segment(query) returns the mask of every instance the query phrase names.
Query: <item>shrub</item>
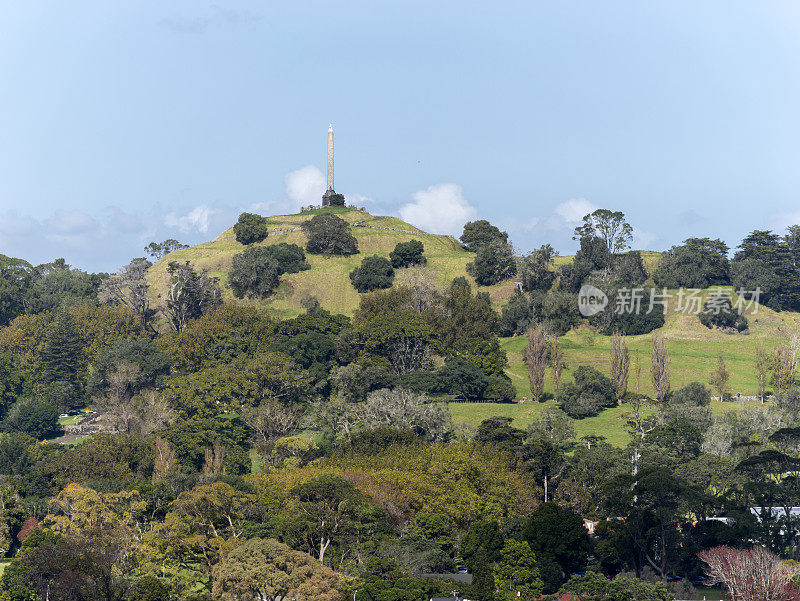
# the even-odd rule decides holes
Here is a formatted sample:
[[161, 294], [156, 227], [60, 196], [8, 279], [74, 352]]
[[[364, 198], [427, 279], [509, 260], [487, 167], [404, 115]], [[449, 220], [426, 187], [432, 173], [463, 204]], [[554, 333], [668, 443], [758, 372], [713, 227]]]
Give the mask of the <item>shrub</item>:
[[402, 388], [416, 392], [420, 392], [430, 394], [434, 394], [438, 392], [442, 392], [442, 383], [439, 373], [435, 371], [419, 370], [415, 370], [402, 375], [399, 381]]
[[423, 243], [417, 240], [412, 240], [408, 242], [398, 243], [389, 255], [394, 268], [408, 267], [412, 265], [421, 265], [427, 262], [426, 258], [423, 256], [424, 248]]
[[350, 274], [350, 278], [353, 286], [358, 292], [363, 293], [378, 289], [382, 289], [391, 287], [394, 277], [394, 270], [391, 263], [388, 259], [375, 255], [364, 257], [360, 267], [355, 268]]
[[322, 213], [315, 216], [311, 219], [302, 223], [302, 228], [307, 237], [306, 250], [313, 254], [344, 255], [349, 255], [358, 253], [356, 238], [350, 233], [347, 222], [330, 213]]
[[578, 419], [596, 414], [603, 408], [615, 406], [615, 391], [614, 386], [610, 379], [593, 367], [582, 365], [575, 369], [573, 382], [562, 385], [555, 396], [560, 408], [571, 417]]
[[264, 247], [277, 262], [279, 270], [279, 275], [286, 273], [296, 273], [310, 269], [310, 265], [307, 263], [305, 253], [299, 245], [282, 242], [280, 243]]
[[237, 298], [252, 297], [266, 298], [274, 292], [279, 283], [280, 270], [277, 261], [267, 247], [249, 247], [243, 252], [235, 255], [229, 275], [229, 283], [234, 294]]
[[43, 439], [60, 433], [60, 427], [58, 423], [59, 415], [55, 406], [39, 398], [23, 398], [16, 402], [4, 420], [3, 424], [5, 431], [20, 432], [37, 439]]
[[467, 222], [464, 226], [462, 236], [459, 238], [468, 251], [475, 252], [481, 247], [498, 241], [504, 243], [508, 241], [508, 234], [503, 232], [486, 220], [480, 220], [472, 222]]
[[508, 377], [504, 375], [502, 376], [492, 375], [487, 377], [487, 386], [484, 392], [484, 399], [497, 402], [510, 402], [516, 397], [516, 390]]
[[245, 212], [240, 215], [238, 220], [233, 229], [236, 237], [236, 240], [242, 244], [247, 245], [263, 241], [268, 235], [267, 221], [263, 216]]
[[453, 394], [458, 398], [464, 400], [478, 400], [482, 399], [489, 383], [487, 377], [478, 366], [464, 359], [457, 358], [447, 362], [440, 370], [440, 378], [443, 389]]
[[714, 295], [704, 305], [703, 311], [697, 315], [701, 323], [705, 326], [710, 329], [717, 327], [721, 329], [734, 330], [738, 332], [742, 332], [748, 329], [748, 320], [744, 315], [733, 309], [730, 299], [727, 295]]

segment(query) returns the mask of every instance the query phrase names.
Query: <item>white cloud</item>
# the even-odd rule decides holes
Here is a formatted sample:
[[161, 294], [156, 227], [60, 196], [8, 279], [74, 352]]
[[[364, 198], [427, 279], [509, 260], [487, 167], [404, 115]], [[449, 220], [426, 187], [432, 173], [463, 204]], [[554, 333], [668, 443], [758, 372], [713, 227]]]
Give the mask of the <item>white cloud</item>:
[[177, 228], [184, 233], [188, 233], [195, 230], [201, 233], [208, 233], [210, 219], [217, 211], [205, 205], [200, 205], [180, 217], [174, 213], [167, 214], [164, 220], [164, 224], [168, 227], [173, 228]]
[[297, 209], [303, 206], [313, 205], [317, 205], [321, 203], [321, 198], [325, 190], [325, 178], [321, 170], [317, 166], [309, 165], [290, 172], [284, 177], [286, 192], [287, 196]]
[[344, 193], [346, 203], [354, 206], [358, 207], [375, 202], [373, 198], [357, 193]]
[[650, 246], [654, 241], [658, 239], [658, 235], [647, 231], [634, 228], [632, 246], [633, 249], [644, 250], [650, 250]]
[[399, 215], [405, 221], [430, 232], [437, 233], [458, 233], [465, 222], [477, 216], [477, 210], [464, 199], [462, 188], [454, 183], [432, 185], [428, 189], [415, 192], [412, 196], [414, 202], [406, 204], [399, 209]]
[[569, 224], [576, 224], [580, 222], [584, 216], [591, 213], [599, 208], [583, 198], [573, 198], [561, 203], [555, 207], [554, 212]]

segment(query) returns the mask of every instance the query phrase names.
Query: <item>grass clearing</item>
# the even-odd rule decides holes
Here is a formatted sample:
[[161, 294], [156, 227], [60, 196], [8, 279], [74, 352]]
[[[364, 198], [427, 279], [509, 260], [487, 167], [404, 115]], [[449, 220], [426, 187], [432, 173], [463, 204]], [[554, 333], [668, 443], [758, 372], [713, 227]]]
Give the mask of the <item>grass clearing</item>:
[[[280, 285], [274, 295], [266, 300], [247, 300], [235, 301], [269, 308], [278, 318], [291, 318], [302, 312], [301, 299], [309, 294], [315, 296], [326, 310], [351, 316], [358, 305], [360, 297], [350, 282], [349, 273], [360, 264], [364, 257], [375, 254], [387, 257], [397, 243], [418, 239], [424, 243], [427, 266], [437, 285], [446, 286], [456, 277], [463, 276], [473, 281], [466, 273], [466, 266], [475, 256], [464, 250], [456, 239], [449, 236], [428, 235], [417, 228], [394, 217], [373, 216], [361, 210], [338, 207], [292, 215], [268, 217], [269, 228], [273, 231], [295, 228], [318, 213], [331, 212], [350, 223], [359, 222], [375, 227], [353, 227], [351, 231], [358, 241], [359, 253], [351, 256], [306, 255], [312, 269], [306, 271], [282, 276]], [[243, 251], [245, 247], [236, 241], [232, 227], [210, 242], [172, 252], [155, 264], [148, 273], [154, 305], [162, 305], [168, 282], [167, 265], [172, 261], [190, 261], [196, 268], [208, 270], [210, 275], [219, 279], [225, 301], [230, 303], [234, 299], [227, 282], [227, 277], [234, 255]], [[497, 308], [510, 297], [514, 289], [514, 282], [505, 282], [494, 286], [477, 288], [482, 291], [488, 291]], [[306, 236], [299, 230], [268, 237], [259, 245], [268, 245], [284, 242], [305, 246]], [[396, 271], [396, 278], [401, 281], [405, 270], [401, 269]], [[398, 231], [374, 228], [398, 228], [406, 231]]]

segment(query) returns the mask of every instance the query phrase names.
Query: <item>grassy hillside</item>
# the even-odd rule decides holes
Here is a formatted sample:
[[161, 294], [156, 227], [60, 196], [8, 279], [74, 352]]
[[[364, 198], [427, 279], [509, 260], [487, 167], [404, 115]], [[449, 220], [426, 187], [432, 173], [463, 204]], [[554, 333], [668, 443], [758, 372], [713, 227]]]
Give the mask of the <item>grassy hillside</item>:
[[[280, 285], [274, 296], [264, 301], [248, 301], [268, 308], [281, 318], [296, 316], [302, 311], [300, 300], [307, 295], [314, 295], [329, 311], [350, 315], [358, 305], [359, 295], [351, 285], [349, 273], [360, 264], [364, 256], [375, 254], [387, 257], [397, 243], [417, 239], [423, 242], [430, 272], [438, 284], [444, 286], [457, 276], [467, 276], [465, 269], [474, 256], [463, 249], [458, 241], [449, 236], [430, 235], [394, 217], [378, 217], [356, 209], [333, 208], [292, 215], [273, 216], [268, 219], [268, 227], [273, 234], [260, 244], [267, 245], [285, 242], [305, 246], [306, 238], [302, 231], [289, 231], [321, 211], [332, 212], [350, 223], [362, 223], [370, 227], [352, 227], [352, 233], [358, 239], [359, 254], [347, 257], [307, 256], [311, 269], [300, 273], [283, 275]], [[237, 242], [232, 227], [210, 242], [187, 249], [175, 251], [154, 265], [149, 274], [154, 303], [161, 304], [167, 284], [167, 266], [170, 261], [190, 261], [195, 267], [208, 270], [211, 275], [218, 278], [226, 301], [233, 300], [227, 281], [227, 274], [235, 254], [243, 251], [245, 247]], [[481, 289], [488, 291], [494, 303], [499, 305], [509, 298], [514, 289], [513, 281]], [[397, 279], [403, 279], [403, 270], [398, 270]], [[400, 229], [404, 232], [381, 229], [375, 227]]]

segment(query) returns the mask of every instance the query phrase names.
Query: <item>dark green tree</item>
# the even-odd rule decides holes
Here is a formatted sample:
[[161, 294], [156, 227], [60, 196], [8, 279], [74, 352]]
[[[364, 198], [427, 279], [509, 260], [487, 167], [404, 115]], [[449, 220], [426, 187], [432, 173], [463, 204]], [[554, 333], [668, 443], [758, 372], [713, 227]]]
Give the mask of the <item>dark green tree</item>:
[[[557, 564], [566, 579], [575, 573], [584, 571], [592, 545], [582, 518], [569, 509], [560, 506], [549, 501], [536, 509], [526, 523], [523, 532], [523, 536], [540, 561], [549, 558]], [[546, 588], [552, 590], [553, 582], [545, 582]]]
[[245, 212], [240, 215], [237, 222], [234, 226], [234, 233], [237, 241], [244, 245], [248, 245], [263, 241], [268, 235], [267, 220], [262, 216]]
[[467, 264], [466, 271], [473, 276], [478, 284], [486, 286], [496, 284], [515, 275], [517, 270], [516, 262], [513, 255], [513, 249], [508, 242], [494, 241], [481, 246], [477, 249], [474, 261]]
[[718, 239], [700, 238], [689, 238], [681, 245], [674, 246], [667, 251], [661, 254], [653, 276], [656, 285], [672, 289], [683, 287], [704, 289], [714, 285], [724, 285], [729, 283], [729, 275], [728, 247], [724, 242]]
[[416, 240], [410, 240], [412, 241], [398, 243], [390, 254], [391, 263], [394, 268], [408, 267], [412, 265], [424, 265], [427, 261], [423, 254], [424, 250], [423, 242]]
[[32, 266], [24, 260], [13, 258], [0, 254], [0, 327], [9, 323], [12, 319], [25, 311], [24, 302], [32, 282], [33, 272]]
[[372, 255], [362, 259], [361, 265], [350, 272], [350, 279], [353, 286], [358, 292], [363, 293], [378, 289], [382, 289], [391, 287], [394, 277], [394, 270], [391, 262], [385, 258], [377, 255]]
[[40, 440], [56, 435], [61, 430], [58, 423], [59, 415], [57, 408], [41, 398], [23, 398], [16, 402], [8, 412], [3, 422], [3, 428], [8, 431], [19, 432]]
[[476, 252], [480, 247], [488, 245], [494, 242], [508, 243], [508, 234], [500, 230], [485, 219], [472, 222], [469, 222], [464, 225], [463, 232], [460, 239], [467, 250], [471, 252]]
[[518, 259], [518, 274], [524, 291], [529, 292], [533, 290], [540, 290], [545, 291], [549, 290], [556, 278], [556, 273], [553, 267], [553, 260], [558, 254], [550, 244], [546, 244], [524, 256]]
[[561, 386], [556, 395], [556, 399], [561, 409], [573, 418], [580, 418], [595, 414], [601, 409], [614, 406], [616, 402], [614, 386], [610, 379], [593, 367], [582, 365], [577, 367], [574, 373], [574, 381]]
[[633, 228], [625, 219], [624, 213], [617, 211], [611, 211], [607, 209], [598, 209], [590, 214], [583, 217], [583, 224], [575, 228], [573, 239], [581, 239], [587, 237], [596, 237], [603, 241], [608, 250], [613, 254], [617, 254], [626, 249], [633, 237]]
[[248, 247], [244, 252], [234, 255], [231, 269], [229, 273], [229, 281], [233, 294], [238, 298], [248, 297], [267, 298], [275, 291], [279, 283], [280, 269], [277, 261], [266, 246]]
[[86, 361], [83, 350], [83, 341], [79, 333], [74, 318], [67, 312], [60, 312], [56, 317], [46, 337], [40, 357], [41, 369], [40, 379], [49, 396], [51, 391], [58, 389], [58, 398], [53, 399], [56, 404], [66, 408], [80, 403], [83, 390], [83, 379], [86, 366]]
[[346, 221], [330, 213], [321, 213], [302, 223], [302, 228], [307, 237], [306, 251], [313, 254], [340, 255], [349, 255], [358, 253], [358, 246], [356, 238], [350, 232], [350, 228]]

